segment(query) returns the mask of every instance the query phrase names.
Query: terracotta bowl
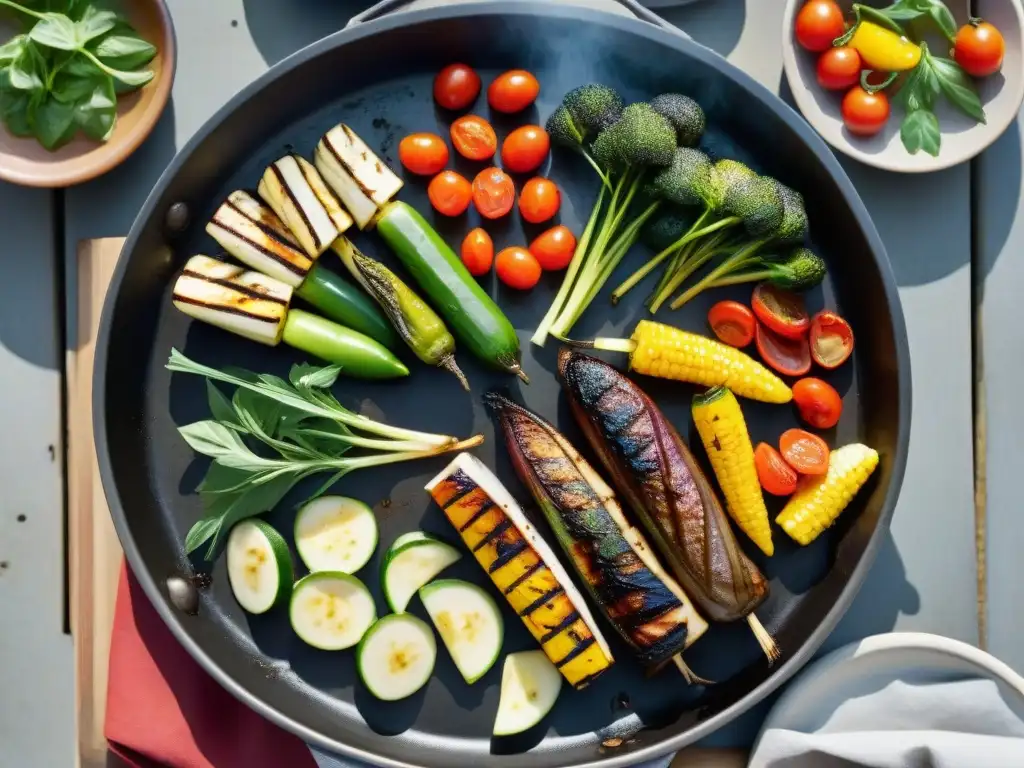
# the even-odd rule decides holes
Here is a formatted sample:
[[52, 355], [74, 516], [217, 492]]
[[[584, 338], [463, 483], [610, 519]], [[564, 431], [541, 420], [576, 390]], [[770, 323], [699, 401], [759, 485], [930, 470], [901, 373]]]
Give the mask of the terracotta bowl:
[[81, 134], [55, 152], [48, 151], [34, 139], [14, 137], [0, 124], [0, 179], [20, 185], [50, 188], [65, 187], [88, 181], [109, 171], [127, 158], [151, 132], [168, 101], [174, 77], [176, 54], [176, 43], [170, 14], [163, 0], [131, 0], [122, 5], [123, 13], [141, 36], [157, 47], [158, 53], [149, 66], [156, 76], [144, 88], [118, 98], [118, 117], [113, 134], [106, 142], [94, 141]]

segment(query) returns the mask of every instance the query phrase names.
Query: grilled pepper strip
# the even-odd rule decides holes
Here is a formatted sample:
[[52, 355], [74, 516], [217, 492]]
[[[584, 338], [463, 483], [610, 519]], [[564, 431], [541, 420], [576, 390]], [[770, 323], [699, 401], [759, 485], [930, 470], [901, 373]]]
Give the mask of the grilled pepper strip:
[[484, 399], [501, 424], [512, 461], [518, 475], [527, 486], [592, 597], [643, 665], [655, 666], [676, 656], [703, 635], [709, 625], [698, 613], [681, 587], [661, 568], [639, 530], [628, 524], [613, 492], [567, 440], [545, 420], [521, 406], [493, 392]]

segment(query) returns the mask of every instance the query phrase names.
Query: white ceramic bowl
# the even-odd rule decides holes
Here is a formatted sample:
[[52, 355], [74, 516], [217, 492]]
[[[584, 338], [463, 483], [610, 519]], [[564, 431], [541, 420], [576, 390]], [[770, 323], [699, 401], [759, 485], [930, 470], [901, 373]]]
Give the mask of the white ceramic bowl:
[[[986, 112], [987, 124], [980, 124], [958, 111], [941, 97], [936, 109], [942, 131], [942, 146], [937, 158], [922, 151], [912, 155], [905, 150], [898, 131], [904, 115], [902, 108], [894, 104], [892, 117], [878, 135], [869, 138], [853, 136], [843, 126], [840, 109], [843, 92], [828, 92], [818, 85], [816, 77], [817, 54], [805, 50], [796, 41], [794, 27], [795, 16], [806, 0], [787, 0], [782, 30], [784, 69], [797, 105], [804, 116], [826, 141], [839, 151], [872, 166], [904, 173], [929, 172], [951, 167], [974, 157], [996, 140], [1016, 118], [1024, 100], [1024, 13], [1019, 0], [975, 0], [978, 15], [995, 25], [1004, 37], [1007, 47], [1001, 73], [975, 81]], [[945, 0], [960, 26], [969, 16], [965, 0]], [[845, 11], [852, 5], [852, 0], [838, 0]], [[947, 56], [949, 51], [939, 51], [932, 45], [933, 54]]]

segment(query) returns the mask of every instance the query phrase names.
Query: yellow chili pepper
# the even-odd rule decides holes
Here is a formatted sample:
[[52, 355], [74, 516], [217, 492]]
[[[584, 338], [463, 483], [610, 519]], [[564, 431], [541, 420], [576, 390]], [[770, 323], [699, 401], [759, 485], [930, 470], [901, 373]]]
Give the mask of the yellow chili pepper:
[[919, 63], [922, 53], [919, 45], [891, 30], [870, 21], [861, 20], [858, 25], [848, 45], [858, 51], [867, 68], [891, 72], [898, 72], [913, 69]]

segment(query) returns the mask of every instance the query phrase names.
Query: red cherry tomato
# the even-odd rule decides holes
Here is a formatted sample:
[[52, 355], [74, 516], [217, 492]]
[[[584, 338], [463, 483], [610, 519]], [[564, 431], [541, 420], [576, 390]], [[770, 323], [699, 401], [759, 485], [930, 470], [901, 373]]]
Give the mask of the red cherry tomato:
[[756, 325], [755, 339], [758, 351], [765, 363], [783, 375], [792, 376], [802, 376], [810, 370], [811, 364], [811, 357], [806, 339], [790, 339], [776, 334], [759, 322]]
[[826, 369], [834, 369], [843, 364], [851, 355], [854, 347], [854, 337], [850, 325], [836, 313], [824, 309], [815, 315], [811, 322], [810, 335], [810, 353], [816, 363]]
[[501, 250], [496, 259], [495, 269], [500, 280], [509, 287], [519, 290], [528, 290], [534, 287], [540, 279], [542, 270], [536, 258], [528, 251], [520, 247], [511, 247]]
[[832, 46], [834, 40], [845, 33], [845, 23], [842, 10], [834, 0], [808, 0], [797, 14], [795, 25], [796, 39], [804, 48], [813, 52], [822, 52]]
[[541, 223], [550, 219], [558, 212], [560, 205], [560, 193], [556, 184], [551, 180], [540, 177], [536, 177], [527, 181], [520, 193], [519, 206], [522, 217], [529, 223]]
[[845, 46], [827, 49], [819, 58], [817, 64], [817, 80], [822, 87], [828, 90], [844, 90], [859, 83], [862, 66], [861, 57], [857, 50], [851, 47]]
[[759, 321], [776, 333], [788, 338], [799, 339], [805, 335], [810, 325], [810, 317], [805, 307], [803, 299], [800, 295], [776, 287], [768, 283], [761, 283], [755, 287], [752, 298], [752, 308]]
[[428, 196], [433, 207], [440, 213], [447, 216], [459, 216], [468, 208], [472, 198], [472, 189], [470, 183], [464, 177], [453, 171], [444, 171], [433, 178], [427, 188]]
[[489, 219], [496, 219], [506, 215], [512, 209], [515, 199], [515, 187], [511, 178], [499, 168], [491, 167], [480, 172], [475, 178], [472, 185], [472, 198], [477, 209], [482, 216]]
[[524, 70], [510, 70], [498, 76], [490, 85], [488, 89], [488, 102], [494, 110], [504, 113], [513, 113], [521, 111], [532, 104], [539, 93], [540, 86], [535, 76]]
[[824, 475], [828, 469], [830, 450], [823, 439], [804, 430], [795, 428], [785, 431], [780, 438], [780, 450], [787, 463], [801, 474], [808, 475]]
[[528, 125], [517, 128], [508, 135], [502, 144], [501, 157], [503, 166], [506, 170], [517, 173], [524, 173], [536, 170], [544, 161], [548, 154], [550, 147], [550, 140], [548, 134], [541, 126]]
[[438, 73], [434, 81], [433, 90], [435, 101], [441, 106], [450, 110], [460, 110], [466, 108], [475, 100], [481, 89], [481, 80], [478, 74], [469, 66], [460, 63], [456, 63], [447, 66]]
[[778, 496], [789, 496], [796, 490], [799, 477], [796, 471], [786, 463], [781, 454], [769, 444], [762, 442], [755, 449], [755, 464], [759, 480], [763, 489], [770, 494]]
[[450, 130], [453, 145], [460, 155], [468, 159], [478, 161], [487, 160], [493, 156], [497, 148], [497, 136], [492, 126], [481, 117], [473, 115], [466, 115], [455, 120], [452, 124]]
[[876, 134], [883, 128], [889, 117], [891, 109], [888, 98], [881, 90], [871, 94], [859, 85], [850, 89], [842, 101], [842, 113], [845, 126], [853, 134], [861, 136], [870, 136]]
[[1005, 51], [1005, 43], [1002, 35], [996, 27], [979, 19], [975, 19], [960, 28], [956, 36], [953, 52], [954, 59], [969, 74], [976, 77], [988, 76], [998, 72], [1001, 68]]
[[792, 387], [793, 399], [804, 422], [815, 428], [822, 429], [828, 429], [834, 427], [838, 422], [841, 416], [843, 406], [841, 397], [833, 387], [821, 379], [810, 377], [798, 380]]
[[440, 136], [429, 133], [415, 133], [407, 136], [402, 139], [399, 146], [399, 157], [402, 165], [414, 174], [425, 175], [434, 175], [443, 170], [448, 161], [449, 155], [448, 147]]
[[708, 311], [708, 323], [718, 339], [724, 343], [737, 348], [742, 348], [748, 345], [753, 341], [755, 332], [755, 320], [754, 315], [748, 307], [736, 301], [725, 300], [717, 303]]
[[563, 225], [559, 225], [547, 230], [539, 235], [531, 242], [529, 249], [545, 271], [558, 271], [566, 268], [571, 261], [575, 251], [577, 240], [569, 228]]
[[494, 258], [494, 247], [492, 239], [484, 229], [478, 227], [470, 231], [463, 240], [461, 247], [461, 260], [471, 274], [477, 277], [485, 275], [490, 271]]

